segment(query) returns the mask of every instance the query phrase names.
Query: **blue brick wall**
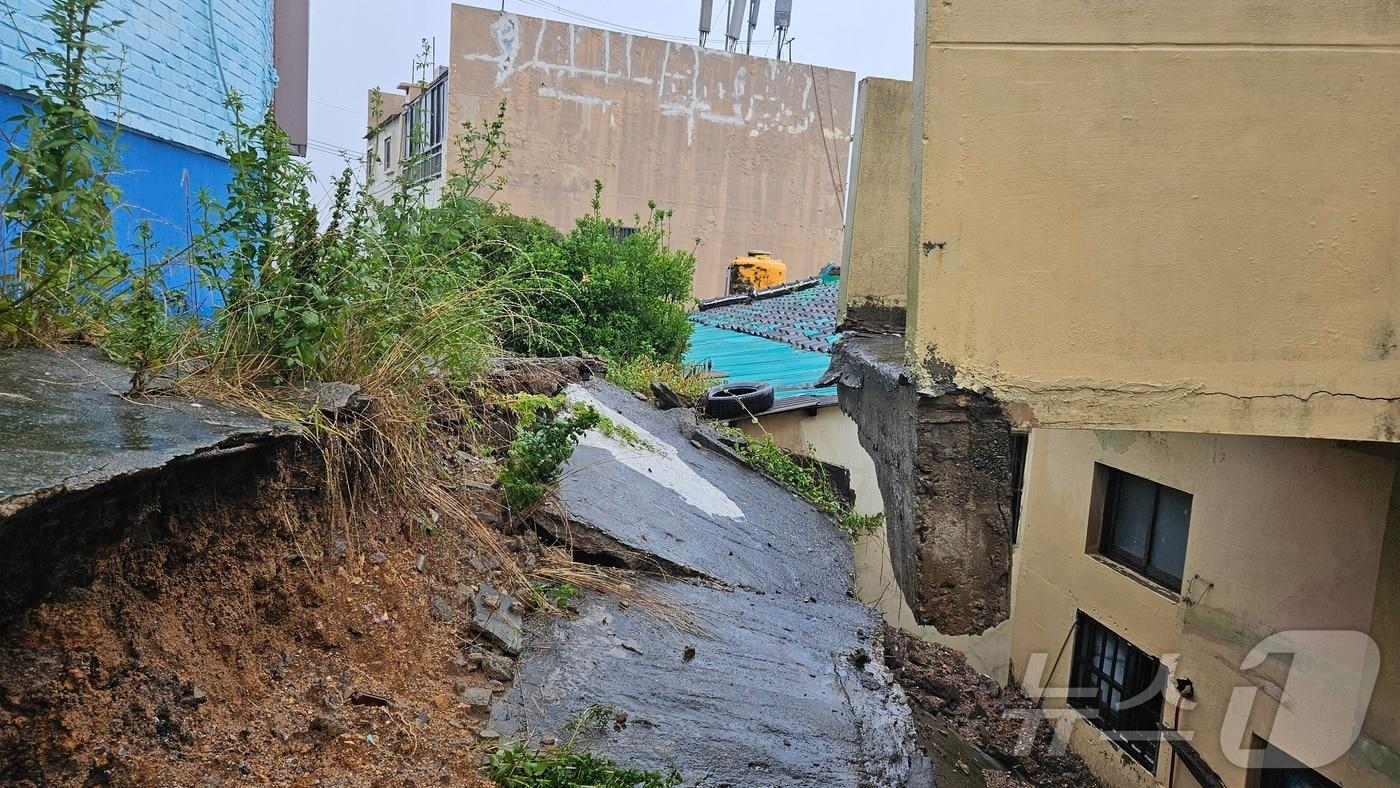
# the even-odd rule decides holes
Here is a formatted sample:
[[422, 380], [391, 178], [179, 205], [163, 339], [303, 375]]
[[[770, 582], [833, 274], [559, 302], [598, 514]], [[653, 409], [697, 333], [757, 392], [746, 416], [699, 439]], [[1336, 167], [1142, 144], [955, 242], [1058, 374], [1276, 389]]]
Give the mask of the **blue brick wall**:
[[[276, 80], [272, 65], [272, 0], [109, 0], [102, 9], [102, 18], [126, 20], [104, 43], [124, 58], [121, 101], [96, 108], [103, 117], [121, 126], [119, 173], [113, 178], [124, 194], [113, 218], [119, 244], [137, 255], [136, 227], [143, 220], [152, 225], [155, 254], [163, 255], [188, 245], [190, 219], [199, 213], [194, 201], [202, 188], [218, 199], [223, 198], [231, 172], [218, 137], [229, 128], [231, 115], [223, 105], [226, 85], [243, 96], [250, 111], [259, 114], [269, 101]], [[0, 124], [9, 135], [7, 119], [15, 116], [26, 101], [25, 91], [41, 81], [36, 67], [23, 53], [52, 42], [38, 18], [46, 6], [42, 0], [0, 0]], [[189, 267], [178, 260], [165, 268], [166, 285], [183, 293], [188, 307], [207, 315], [217, 299]], [[13, 269], [13, 262], [0, 247], [0, 276]], [[210, 31], [211, 6], [222, 71], [216, 65], [214, 39]]]
[[[251, 108], [265, 108], [276, 81], [272, 63], [272, 0], [109, 0], [101, 10], [101, 18], [126, 20], [104, 42], [111, 53], [124, 55], [123, 94], [118, 104], [101, 107], [102, 114], [129, 129], [208, 153], [221, 154], [218, 135], [229, 127], [229, 113], [222, 105], [226, 86], [242, 95]], [[39, 17], [47, 6], [43, 0], [8, 0], [0, 6], [0, 90], [21, 92], [41, 81], [35, 65], [25, 57], [25, 52], [52, 42]]]

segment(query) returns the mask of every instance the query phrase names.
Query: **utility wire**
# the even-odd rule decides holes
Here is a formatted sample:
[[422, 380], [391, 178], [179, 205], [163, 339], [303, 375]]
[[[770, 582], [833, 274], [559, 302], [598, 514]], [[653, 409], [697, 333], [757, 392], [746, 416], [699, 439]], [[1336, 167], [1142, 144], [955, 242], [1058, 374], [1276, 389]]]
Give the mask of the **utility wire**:
[[[694, 36], [681, 36], [625, 25], [589, 15], [543, 0], [517, 0], [521, 3], [553, 11], [577, 21], [622, 32], [637, 34], [678, 43], [694, 44]], [[760, 45], [771, 43], [774, 39], [754, 41]], [[711, 25], [712, 31], [719, 18], [717, 12], [714, 20], [712, 19]]]
[[[844, 203], [844, 188], [841, 184], [836, 165], [832, 162], [832, 154], [828, 143], [817, 80], [815, 67], [809, 64], [809, 68], [813, 85], [813, 96], [816, 102], [816, 111], [823, 149], [826, 156], [829, 174], [831, 178], [834, 192], [842, 218], [845, 216]], [[828, 91], [828, 105], [832, 102]]]
[[684, 37], [626, 25], [595, 17], [552, 3], [541, 0], [520, 0], [520, 2], [542, 8], [548, 9], [578, 20], [615, 29], [678, 42], [689, 42], [691, 37]]

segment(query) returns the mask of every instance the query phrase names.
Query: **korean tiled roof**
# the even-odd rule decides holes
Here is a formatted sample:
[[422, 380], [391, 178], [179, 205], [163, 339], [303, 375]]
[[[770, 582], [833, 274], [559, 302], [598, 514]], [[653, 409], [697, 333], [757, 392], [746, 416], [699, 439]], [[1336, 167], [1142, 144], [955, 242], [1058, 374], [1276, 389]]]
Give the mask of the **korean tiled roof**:
[[743, 296], [726, 296], [702, 302], [691, 318], [696, 323], [782, 342], [800, 349], [829, 354], [836, 335], [836, 311], [839, 281], [836, 277], [817, 276]]

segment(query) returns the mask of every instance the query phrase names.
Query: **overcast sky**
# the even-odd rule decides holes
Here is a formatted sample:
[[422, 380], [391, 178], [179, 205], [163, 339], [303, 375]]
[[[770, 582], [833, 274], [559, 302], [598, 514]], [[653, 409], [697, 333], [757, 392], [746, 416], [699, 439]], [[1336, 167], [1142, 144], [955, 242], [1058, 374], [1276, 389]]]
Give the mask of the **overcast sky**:
[[[447, 65], [449, 0], [311, 0], [309, 158], [320, 182], [314, 193], [324, 203], [326, 185], [345, 166], [337, 148], [362, 154], [367, 90], [377, 86], [387, 90], [412, 78], [412, 63], [423, 38], [436, 38], [439, 64]], [[909, 79], [912, 71], [914, 0], [794, 0], [790, 32], [796, 61], [854, 71], [858, 77], [875, 76]], [[693, 43], [698, 31], [700, 0], [505, 0], [506, 10], [520, 14]], [[772, 55], [773, 0], [763, 0], [759, 26], [754, 36], [753, 54]], [[723, 48], [725, 0], [714, 0], [716, 19], [707, 45]], [[465, 0], [465, 4], [500, 9], [500, 0]]]

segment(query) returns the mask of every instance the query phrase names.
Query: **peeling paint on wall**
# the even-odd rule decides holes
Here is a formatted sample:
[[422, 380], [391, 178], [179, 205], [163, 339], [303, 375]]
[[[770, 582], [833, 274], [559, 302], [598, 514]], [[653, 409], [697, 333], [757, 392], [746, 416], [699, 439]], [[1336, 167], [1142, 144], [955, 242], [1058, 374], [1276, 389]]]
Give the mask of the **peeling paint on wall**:
[[[496, 84], [501, 85], [518, 72], [539, 71], [554, 79], [589, 77], [601, 80], [656, 88], [658, 109], [663, 114], [687, 119], [687, 144], [694, 144], [697, 122], [748, 127], [748, 135], [756, 137], [769, 132], [802, 134], [819, 122], [813, 94], [815, 70], [804, 71], [778, 61], [768, 62], [765, 92], [750, 91], [747, 67], [740, 66], [731, 80], [708, 80], [705, 66], [708, 60], [732, 61], [734, 54], [666, 41], [658, 69], [634, 69], [632, 55], [636, 38], [632, 34], [578, 27], [572, 24], [540, 20], [530, 53], [521, 61], [521, 24], [518, 15], [505, 13], [489, 26], [498, 51], [491, 53], [463, 53], [460, 59], [497, 64]], [[577, 43], [580, 33], [602, 35], [604, 56], [601, 64], [581, 65], [577, 62]], [[539, 95], [607, 110], [614, 104], [593, 94], [572, 93], [541, 83]], [[822, 130], [828, 140], [846, 140], [850, 134], [844, 125]], [[614, 70], [611, 54], [615, 38], [627, 56]], [[709, 100], [712, 88], [718, 105]]]
[[504, 170], [509, 182], [498, 198], [516, 211], [567, 230], [589, 208], [594, 179], [604, 182], [602, 212], [625, 219], [649, 216], [648, 201], [671, 211], [672, 245], [690, 249], [698, 238], [695, 295], [707, 298], [724, 293], [727, 262], [751, 248], [764, 248], [786, 262], [790, 279], [811, 276], [839, 256], [844, 224], [842, 217], [855, 76], [849, 72], [750, 56], [457, 4], [453, 7], [448, 110], [450, 127], [488, 117], [503, 99], [508, 103], [506, 129], [512, 151]]

